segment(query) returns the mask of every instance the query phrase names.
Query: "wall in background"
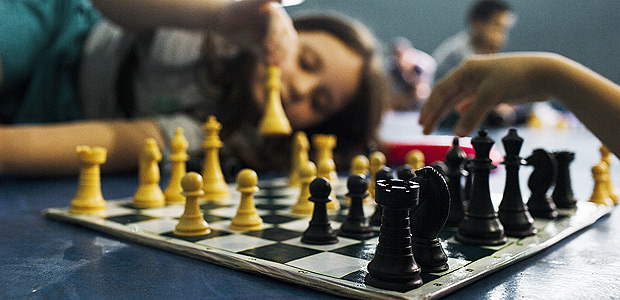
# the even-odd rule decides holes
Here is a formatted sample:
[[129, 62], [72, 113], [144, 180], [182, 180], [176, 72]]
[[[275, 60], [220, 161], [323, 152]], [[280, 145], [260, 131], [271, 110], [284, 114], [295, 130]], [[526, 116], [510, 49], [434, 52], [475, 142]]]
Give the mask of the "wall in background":
[[[588, 1], [578, 0], [514, 0], [509, 2], [517, 16], [517, 22], [511, 32], [505, 51], [546, 51], [560, 53], [585, 65], [615, 82], [620, 84], [620, 0], [592, 0]], [[470, 6], [475, 0], [457, 1], [453, 0], [429, 1], [425, 0], [306, 0], [303, 4], [286, 8], [293, 15], [304, 10], [334, 10], [358, 19], [371, 28], [380, 40], [387, 45], [394, 36], [403, 36], [409, 38], [417, 48], [430, 53], [447, 37], [457, 32], [466, 26], [465, 18]]]

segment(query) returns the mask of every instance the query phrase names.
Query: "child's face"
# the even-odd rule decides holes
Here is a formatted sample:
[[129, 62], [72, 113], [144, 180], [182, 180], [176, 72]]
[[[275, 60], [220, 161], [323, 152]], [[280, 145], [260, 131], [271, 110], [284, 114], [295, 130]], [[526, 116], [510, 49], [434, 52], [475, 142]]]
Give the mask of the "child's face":
[[488, 21], [484, 22], [478, 21], [473, 24], [472, 33], [478, 40], [482, 42], [489, 53], [495, 53], [500, 51], [505, 42], [508, 37], [508, 33], [514, 22], [514, 17], [512, 13], [508, 12], [498, 12], [491, 17]]
[[[342, 42], [328, 33], [316, 31], [299, 32], [299, 42], [295, 50], [297, 59], [293, 63], [282, 66], [282, 84], [281, 95], [283, 106], [291, 124], [294, 129], [303, 129], [320, 123], [347, 106], [357, 91], [360, 85], [363, 60], [360, 55], [350, 49]], [[264, 66], [258, 65], [254, 78], [252, 86], [254, 98], [260, 107], [264, 107], [265, 103]]]

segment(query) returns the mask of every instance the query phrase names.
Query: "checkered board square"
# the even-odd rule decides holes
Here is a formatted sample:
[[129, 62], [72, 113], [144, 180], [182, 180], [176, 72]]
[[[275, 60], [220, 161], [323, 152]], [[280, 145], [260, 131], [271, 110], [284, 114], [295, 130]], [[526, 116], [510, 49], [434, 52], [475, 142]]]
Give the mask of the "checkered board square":
[[[221, 204], [214, 202], [203, 202], [201, 208], [212, 232], [206, 236], [184, 237], [174, 235], [173, 231], [184, 209], [184, 205], [169, 205], [163, 208], [141, 209], [133, 207], [130, 199], [107, 201], [105, 215], [100, 217], [71, 214], [67, 208], [55, 208], [46, 210], [44, 214], [49, 218], [81, 225], [125, 239], [240, 270], [257, 273], [306, 286], [337, 295], [359, 298], [396, 299], [429, 299], [444, 295], [501, 268], [534, 254], [593, 223], [602, 216], [610, 212], [611, 208], [584, 202], [579, 204], [577, 209], [561, 211], [561, 217], [555, 220], [536, 220], [535, 224], [539, 231], [535, 236], [519, 239], [510, 239], [505, 245], [493, 247], [464, 246], [453, 239], [457, 228], [444, 228], [440, 235], [441, 242], [449, 258], [449, 270], [441, 273], [422, 273], [424, 286], [404, 293], [379, 289], [364, 285], [367, 264], [372, 260], [378, 242], [379, 228], [373, 228], [375, 236], [364, 241], [340, 237], [338, 243], [331, 245], [308, 245], [301, 242], [301, 236], [308, 226], [310, 217], [292, 214], [290, 208], [297, 200], [299, 189], [286, 186], [285, 179], [259, 182], [260, 191], [255, 195], [255, 206], [264, 223], [264, 229], [256, 231], [236, 231], [228, 229], [239, 202], [239, 194], [231, 184], [231, 199]], [[337, 230], [347, 214], [347, 205], [343, 196], [346, 192], [343, 179], [333, 188], [341, 205], [341, 211], [330, 213], [331, 227]], [[369, 201], [363, 208], [368, 217], [374, 210], [374, 204]]]

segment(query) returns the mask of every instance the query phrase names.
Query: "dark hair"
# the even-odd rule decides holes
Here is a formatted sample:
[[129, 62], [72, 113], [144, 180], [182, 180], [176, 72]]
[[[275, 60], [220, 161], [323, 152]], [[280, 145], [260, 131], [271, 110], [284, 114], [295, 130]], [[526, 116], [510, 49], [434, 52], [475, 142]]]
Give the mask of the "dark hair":
[[473, 5], [469, 13], [469, 22], [472, 23], [475, 21], [480, 21], [485, 22], [492, 18], [496, 13], [503, 12], [507, 12], [511, 11], [511, 7], [506, 3], [502, 1], [494, 0], [482, 0]]
[[[348, 166], [353, 155], [365, 152], [369, 144], [378, 143], [377, 132], [387, 102], [385, 98], [388, 93], [387, 77], [384, 72], [378, 49], [378, 43], [368, 29], [357, 21], [339, 14], [322, 12], [318, 13], [305, 13], [292, 19], [297, 31], [319, 31], [331, 34], [361, 56], [364, 62], [362, 70], [360, 87], [349, 105], [320, 124], [303, 130], [309, 136], [319, 133], [336, 135], [338, 140], [334, 155], [334, 159], [340, 168]], [[251, 54], [242, 52], [232, 58], [206, 57], [206, 71], [212, 84], [218, 87], [217, 97], [226, 108], [221, 110], [217, 116], [223, 126], [221, 134], [225, 144], [224, 154], [228, 153], [240, 158], [244, 165], [255, 169], [270, 168], [283, 169], [289, 162], [290, 138], [276, 139], [265, 139], [259, 136], [255, 129], [259, 119], [258, 110], [252, 100], [249, 85], [252, 68], [247, 67], [256, 64], [256, 58]]]

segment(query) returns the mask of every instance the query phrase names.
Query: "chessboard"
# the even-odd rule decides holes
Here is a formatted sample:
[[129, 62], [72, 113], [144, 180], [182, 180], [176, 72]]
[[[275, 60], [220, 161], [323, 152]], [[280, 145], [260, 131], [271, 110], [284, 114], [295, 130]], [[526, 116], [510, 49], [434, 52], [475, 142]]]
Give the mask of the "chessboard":
[[[403, 293], [366, 286], [364, 282], [368, 263], [372, 260], [378, 241], [379, 227], [373, 227], [374, 237], [359, 240], [340, 237], [335, 245], [309, 245], [301, 242], [302, 232], [308, 228], [310, 217], [293, 214], [290, 207], [296, 203], [300, 192], [298, 187], [288, 187], [286, 179], [259, 180], [259, 190], [254, 196], [255, 206], [264, 223], [264, 229], [253, 231], [236, 231], [228, 228], [239, 204], [240, 195], [234, 184], [229, 184], [230, 198], [223, 202], [202, 201], [200, 206], [211, 231], [208, 235], [188, 237], [177, 236], [172, 232], [184, 210], [183, 204], [174, 204], [159, 208], [139, 208], [132, 206], [132, 198], [107, 200], [105, 214], [98, 216], [81, 215], [70, 213], [68, 208], [53, 208], [45, 210], [44, 215], [51, 219], [79, 225], [129, 241], [161, 249], [203, 261], [246, 272], [254, 273], [301, 285], [339, 296], [369, 299], [430, 299], [440, 297], [452, 292], [498, 270], [537, 253], [578, 231], [587, 227], [611, 211], [613, 207], [580, 201], [574, 209], [559, 209], [559, 217], [553, 220], [535, 219], [534, 225], [538, 230], [537, 234], [523, 238], [509, 238], [506, 244], [492, 247], [463, 245], [454, 239], [457, 229], [445, 227], [438, 236], [448, 257], [449, 270], [441, 273], [421, 273], [424, 284], [420, 287]], [[329, 214], [331, 226], [336, 231], [346, 217], [348, 209], [346, 198], [345, 178], [341, 178], [333, 187], [337, 199], [341, 204], [340, 210]], [[368, 217], [375, 211], [374, 201], [365, 201], [364, 212]], [[491, 194], [496, 209], [501, 200], [502, 194]]]

